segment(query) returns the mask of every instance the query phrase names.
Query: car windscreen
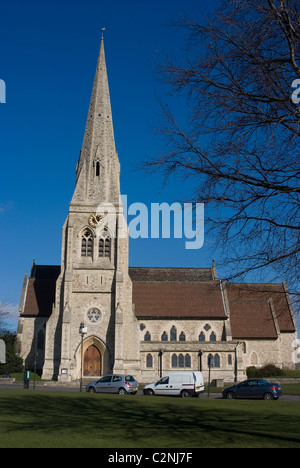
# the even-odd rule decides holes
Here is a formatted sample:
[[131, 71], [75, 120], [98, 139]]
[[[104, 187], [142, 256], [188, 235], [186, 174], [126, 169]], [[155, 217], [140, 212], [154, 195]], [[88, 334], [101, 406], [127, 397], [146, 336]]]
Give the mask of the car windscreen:
[[131, 382], [135, 381], [134, 377], [133, 376], [129, 376], [129, 375], [125, 377], [125, 381]]

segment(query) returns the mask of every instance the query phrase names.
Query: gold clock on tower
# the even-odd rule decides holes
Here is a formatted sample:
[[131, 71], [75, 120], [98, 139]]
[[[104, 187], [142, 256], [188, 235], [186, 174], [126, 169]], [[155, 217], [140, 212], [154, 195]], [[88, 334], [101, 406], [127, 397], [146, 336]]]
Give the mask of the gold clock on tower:
[[103, 217], [101, 215], [97, 214], [91, 214], [89, 218], [89, 224], [93, 227], [97, 227], [101, 222]]

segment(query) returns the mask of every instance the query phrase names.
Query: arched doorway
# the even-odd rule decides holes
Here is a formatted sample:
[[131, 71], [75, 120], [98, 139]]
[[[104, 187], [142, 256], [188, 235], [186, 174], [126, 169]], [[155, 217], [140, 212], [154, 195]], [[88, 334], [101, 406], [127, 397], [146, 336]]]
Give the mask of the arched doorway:
[[90, 345], [86, 350], [84, 354], [83, 373], [84, 376], [100, 376], [102, 368], [100, 367], [102, 366], [101, 361], [101, 354], [98, 348], [94, 345]]

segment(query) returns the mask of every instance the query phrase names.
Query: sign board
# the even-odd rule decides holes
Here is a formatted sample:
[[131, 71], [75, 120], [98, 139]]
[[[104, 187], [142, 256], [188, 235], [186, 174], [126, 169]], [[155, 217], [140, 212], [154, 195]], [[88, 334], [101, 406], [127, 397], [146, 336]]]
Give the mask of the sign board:
[[2, 340], [0, 340], [0, 364], [5, 364], [6, 362], [6, 349], [5, 342]]

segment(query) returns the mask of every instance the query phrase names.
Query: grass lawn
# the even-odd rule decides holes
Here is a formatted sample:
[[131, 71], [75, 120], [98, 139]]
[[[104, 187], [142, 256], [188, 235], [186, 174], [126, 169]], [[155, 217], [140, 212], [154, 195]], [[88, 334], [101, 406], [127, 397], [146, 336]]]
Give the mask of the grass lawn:
[[83, 448], [95, 447], [110, 448], [182, 448], [215, 447], [300, 447], [300, 403], [280, 401], [232, 401], [213, 399], [186, 399], [162, 397], [129, 396], [70, 393], [26, 390], [0, 390], [0, 448], [13, 447], [21, 448], [25, 447], [50, 448], [70, 447]]

